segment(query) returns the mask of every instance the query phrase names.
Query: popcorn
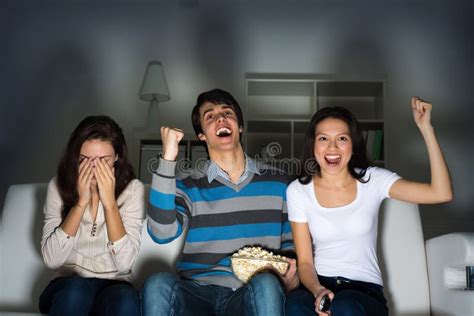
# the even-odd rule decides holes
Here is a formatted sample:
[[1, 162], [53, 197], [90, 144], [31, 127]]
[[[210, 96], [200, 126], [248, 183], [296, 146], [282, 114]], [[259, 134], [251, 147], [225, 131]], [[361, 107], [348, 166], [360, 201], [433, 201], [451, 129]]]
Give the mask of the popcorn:
[[232, 255], [231, 260], [231, 265], [235, 275], [242, 281], [245, 283], [255, 274], [260, 271], [267, 269], [271, 266], [282, 275], [284, 275], [289, 267], [289, 263], [286, 261], [286, 257], [279, 255], [274, 255], [273, 253], [259, 247], [245, 247]]

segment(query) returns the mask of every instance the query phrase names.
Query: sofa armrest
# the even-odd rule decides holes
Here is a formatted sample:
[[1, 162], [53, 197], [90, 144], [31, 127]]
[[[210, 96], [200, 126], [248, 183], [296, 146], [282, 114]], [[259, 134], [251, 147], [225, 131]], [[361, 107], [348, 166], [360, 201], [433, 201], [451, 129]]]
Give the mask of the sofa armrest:
[[47, 188], [47, 182], [37, 184], [23, 184], [10, 186], [6, 196], [3, 210], [0, 216], [1, 227], [0, 234], [1, 243], [0, 256], [0, 310], [7, 310], [21, 312], [38, 312], [38, 297], [51, 279], [52, 273], [45, 266], [41, 256], [40, 245], [43, 221], [43, 214], [42, 210]]
[[453, 233], [437, 237], [426, 241], [427, 260], [430, 288], [431, 304], [431, 311], [433, 316], [440, 315], [457, 315], [461, 316], [470, 315], [474, 315], [474, 291], [466, 291], [466, 278], [465, 267], [469, 265], [474, 265], [474, 233]]

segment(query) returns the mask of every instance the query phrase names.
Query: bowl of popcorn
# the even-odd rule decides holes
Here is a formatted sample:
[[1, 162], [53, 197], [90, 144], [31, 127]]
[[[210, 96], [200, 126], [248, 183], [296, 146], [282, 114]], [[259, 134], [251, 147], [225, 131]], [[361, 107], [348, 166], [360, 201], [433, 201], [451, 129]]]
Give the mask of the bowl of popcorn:
[[275, 255], [271, 252], [259, 247], [244, 247], [231, 256], [231, 266], [234, 273], [239, 279], [245, 283], [249, 281], [252, 276], [258, 272], [271, 268], [284, 275], [288, 269], [289, 265], [286, 257], [279, 255]]

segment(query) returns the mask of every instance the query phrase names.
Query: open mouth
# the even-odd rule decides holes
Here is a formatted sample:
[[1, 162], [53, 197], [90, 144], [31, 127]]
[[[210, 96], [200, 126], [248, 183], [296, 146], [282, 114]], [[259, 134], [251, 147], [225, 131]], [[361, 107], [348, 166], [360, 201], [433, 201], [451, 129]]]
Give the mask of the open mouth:
[[228, 128], [224, 127], [217, 129], [216, 135], [219, 137], [226, 137], [231, 135], [232, 133], [232, 131]]
[[327, 155], [324, 157], [327, 164], [332, 167], [337, 166], [341, 161], [341, 156], [339, 155]]

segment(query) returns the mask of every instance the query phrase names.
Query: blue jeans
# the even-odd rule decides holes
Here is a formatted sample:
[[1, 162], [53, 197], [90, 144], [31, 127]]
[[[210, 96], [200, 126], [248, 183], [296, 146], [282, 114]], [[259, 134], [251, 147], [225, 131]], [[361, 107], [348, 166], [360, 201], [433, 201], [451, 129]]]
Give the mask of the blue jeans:
[[[377, 284], [359, 281], [355, 281], [341, 277], [330, 277], [318, 276], [320, 283], [335, 294], [330, 306], [331, 316], [388, 316], [388, 310], [383, 293], [383, 288]], [[285, 308], [287, 316], [316, 315], [314, 303], [315, 299], [311, 292], [303, 287], [288, 294]]]
[[51, 281], [41, 294], [39, 300], [39, 308], [41, 313], [52, 315], [67, 315], [69, 316], [82, 315], [86, 316], [91, 315], [140, 315], [140, 300], [139, 293], [130, 283], [123, 281], [111, 280], [92, 278], [85, 278], [77, 276], [55, 278]]
[[144, 316], [153, 315], [223, 315], [269, 315], [274, 316], [283, 315], [285, 294], [278, 278], [270, 273], [261, 273], [256, 275], [245, 285], [235, 290], [222, 286], [206, 284], [196, 280], [183, 279], [176, 275], [166, 272], [162, 272], [153, 275], [146, 281], [142, 290], [143, 306], [142, 312]]

